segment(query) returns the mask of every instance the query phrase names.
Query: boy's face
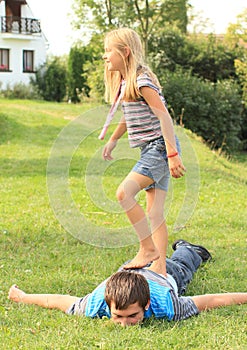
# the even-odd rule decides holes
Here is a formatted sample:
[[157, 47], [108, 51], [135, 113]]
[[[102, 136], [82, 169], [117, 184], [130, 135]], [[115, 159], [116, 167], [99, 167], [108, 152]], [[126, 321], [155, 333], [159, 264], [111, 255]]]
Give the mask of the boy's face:
[[[113, 322], [117, 324], [121, 324], [121, 326], [128, 326], [137, 324], [142, 322], [144, 317], [144, 311], [142, 307], [141, 308], [138, 302], [128, 305], [127, 309], [123, 310], [116, 309], [114, 301], [112, 301], [110, 311], [111, 309], [111, 318]], [[148, 308], [150, 303], [148, 303], [145, 308], [146, 309]]]

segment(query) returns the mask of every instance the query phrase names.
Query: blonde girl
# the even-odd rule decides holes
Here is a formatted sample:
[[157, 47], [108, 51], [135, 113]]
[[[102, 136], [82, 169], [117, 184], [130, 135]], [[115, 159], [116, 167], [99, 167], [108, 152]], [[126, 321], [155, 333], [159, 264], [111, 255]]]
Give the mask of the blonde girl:
[[[166, 252], [168, 241], [168, 234], [164, 214], [164, 207], [170, 174], [175, 178], [184, 176], [185, 168], [179, 155], [179, 144], [174, 134], [173, 123], [167, 110], [165, 100], [161, 93], [160, 85], [156, 76], [144, 62], [143, 50], [140, 38], [136, 32], [128, 28], [121, 28], [109, 32], [105, 38], [105, 52], [103, 56], [105, 63], [106, 100], [111, 102], [116, 101], [116, 96], [120, 95], [123, 114], [115, 130], [103, 150], [103, 159], [112, 160], [112, 152], [120, 139], [127, 130], [130, 147], [140, 147], [141, 158], [120, 185], [117, 191], [117, 199], [126, 213], [138, 236], [140, 244], [139, 251], [132, 261], [124, 267], [127, 269], [143, 267], [152, 262], [152, 270], [161, 272], [166, 277]], [[137, 193], [143, 189], [146, 191], [147, 215], [135, 199]], [[148, 218], [151, 224], [149, 229]]]

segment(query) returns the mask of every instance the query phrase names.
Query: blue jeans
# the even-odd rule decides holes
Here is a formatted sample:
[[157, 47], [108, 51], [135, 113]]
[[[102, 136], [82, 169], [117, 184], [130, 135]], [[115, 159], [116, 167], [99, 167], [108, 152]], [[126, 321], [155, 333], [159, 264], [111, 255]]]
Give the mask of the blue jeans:
[[192, 249], [184, 246], [180, 246], [172, 255], [171, 258], [167, 258], [166, 261], [167, 266], [166, 266], [168, 274], [172, 275], [176, 282], [178, 287], [178, 295], [184, 294], [188, 285], [192, 279], [194, 274], [202, 263], [201, 257]]

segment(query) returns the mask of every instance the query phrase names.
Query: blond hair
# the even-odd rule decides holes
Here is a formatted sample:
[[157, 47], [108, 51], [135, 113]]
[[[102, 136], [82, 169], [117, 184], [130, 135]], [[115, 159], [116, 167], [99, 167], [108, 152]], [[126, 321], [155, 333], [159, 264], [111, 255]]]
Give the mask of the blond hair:
[[[134, 30], [127, 28], [121, 28], [110, 31], [105, 37], [105, 47], [110, 45], [122, 56], [125, 67], [125, 76], [126, 86], [125, 93], [123, 98], [128, 101], [137, 99], [141, 97], [140, 93], [137, 86], [137, 76], [143, 73], [145, 73], [149, 75], [155, 85], [160, 86], [159, 82], [156, 76], [151, 70], [145, 63], [144, 53], [141, 41], [139, 36]], [[122, 78], [120, 72], [116, 71], [108, 71], [106, 64], [104, 76], [105, 80], [105, 98], [107, 102], [113, 102], [119, 88]], [[125, 57], [124, 52], [126, 48], [129, 48], [130, 53], [129, 53], [128, 57]]]

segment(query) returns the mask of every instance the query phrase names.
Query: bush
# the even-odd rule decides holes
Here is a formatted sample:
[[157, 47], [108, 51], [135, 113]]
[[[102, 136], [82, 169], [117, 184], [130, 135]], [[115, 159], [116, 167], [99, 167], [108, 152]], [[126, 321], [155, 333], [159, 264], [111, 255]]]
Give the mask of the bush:
[[247, 151], [247, 105], [246, 107], [243, 103], [242, 115], [241, 130], [241, 135], [240, 137], [242, 142], [242, 146], [243, 150]]
[[93, 63], [89, 62], [89, 63], [85, 65], [85, 69], [87, 76], [87, 80], [88, 84], [90, 87], [90, 96], [102, 102], [104, 101], [105, 84], [104, 83], [104, 65], [102, 64], [102, 60], [98, 60], [97, 62], [96, 59]]
[[39, 67], [36, 73], [35, 78], [31, 80], [32, 85], [36, 87], [43, 98], [48, 101], [52, 101], [61, 102], [64, 98], [66, 94], [66, 83], [67, 85], [66, 69], [64, 65], [58, 57], [54, 57], [51, 61], [46, 62], [45, 64]]
[[163, 29], [150, 38], [149, 47], [150, 50], [149, 59], [153, 68], [159, 76], [163, 73], [164, 69], [168, 69], [171, 71], [175, 71], [178, 67], [190, 70], [192, 74], [214, 82], [225, 79], [236, 78], [236, 74], [234, 65], [234, 61], [241, 52], [238, 48], [234, 49], [228, 45], [225, 41], [212, 34], [207, 36], [203, 35], [185, 35], [175, 27], [169, 27]]
[[97, 99], [102, 102], [104, 101], [104, 93], [105, 89], [104, 78], [104, 63], [102, 59], [102, 53], [104, 52], [103, 41], [102, 35], [96, 33], [92, 35], [90, 42], [87, 47], [87, 51], [89, 55], [90, 59], [83, 65], [84, 71], [83, 75], [86, 80], [88, 85], [90, 88], [90, 96]]
[[165, 95], [168, 101], [171, 113], [174, 117], [177, 123], [184, 124], [185, 127], [191, 130], [200, 136], [214, 149], [221, 149], [225, 151], [231, 151], [239, 148], [241, 143], [240, 137], [241, 127], [241, 97], [238, 85], [232, 81], [228, 80], [222, 81], [214, 84], [192, 76], [190, 73], [180, 70], [174, 73], [167, 72], [165, 77], [161, 80]]
[[149, 46], [149, 51], [148, 60], [155, 71], [158, 75], [162, 74], [164, 69], [167, 69], [173, 72], [179, 64], [184, 67], [187, 65], [188, 58], [184, 56], [184, 48], [186, 44], [186, 37], [178, 28], [174, 27], [169, 27], [162, 30], [156, 34], [150, 37]]
[[24, 99], [35, 100], [40, 99], [42, 98], [35, 87], [31, 85], [32, 84], [27, 85], [23, 83], [16, 83], [16, 84], [12, 86], [8, 85], [7, 86], [6, 88], [1, 90], [0, 93], [1, 96], [5, 98], [14, 99]]
[[71, 102], [76, 103], [81, 101], [80, 95], [84, 95], [89, 98], [90, 89], [86, 81], [84, 74], [84, 66], [85, 62], [90, 61], [90, 55], [86, 47], [73, 46], [70, 51], [68, 62], [68, 98]]

